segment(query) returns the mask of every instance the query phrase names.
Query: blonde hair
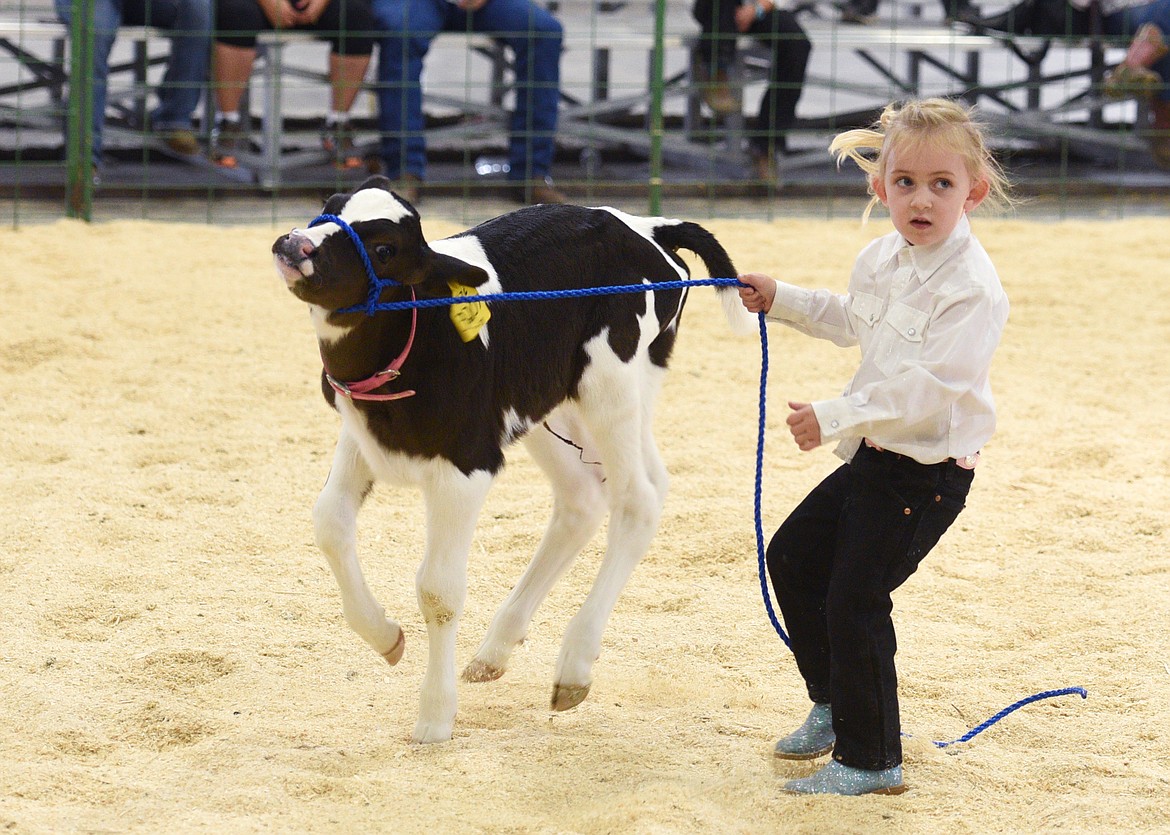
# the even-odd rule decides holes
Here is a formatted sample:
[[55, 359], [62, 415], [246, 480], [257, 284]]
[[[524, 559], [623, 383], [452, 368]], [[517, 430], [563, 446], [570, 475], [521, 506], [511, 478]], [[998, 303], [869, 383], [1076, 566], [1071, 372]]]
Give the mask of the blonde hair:
[[866, 175], [871, 199], [863, 214], [864, 221], [880, 201], [874, 190], [873, 181], [884, 179], [890, 148], [929, 142], [958, 153], [965, 164], [968, 173], [974, 182], [985, 180], [990, 187], [984, 203], [994, 208], [1005, 208], [1015, 203], [1010, 194], [1010, 182], [986, 143], [983, 126], [974, 118], [972, 109], [946, 98], [930, 98], [889, 104], [871, 128], [849, 130], [837, 135], [830, 144], [829, 151], [837, 157], [838, 166], [847, 158], [853, 160]]

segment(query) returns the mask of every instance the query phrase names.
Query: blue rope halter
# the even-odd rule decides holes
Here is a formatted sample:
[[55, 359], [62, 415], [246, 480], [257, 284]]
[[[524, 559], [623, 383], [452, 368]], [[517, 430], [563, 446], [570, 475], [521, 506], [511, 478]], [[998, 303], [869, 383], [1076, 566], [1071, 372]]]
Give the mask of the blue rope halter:
[[398, 282], [392, 279], [383, 279], [377, 276], [364, 244], [358, 234], [349, 223], [336, 215], [330, 214], [320, 214], [308, 223], [308, 227], [312, 227], [323, 223], [330, 222], [337, 224], [348, 236], [354, 244], [365, 268], [368, 280], [368, 293], [365, 305], [356, 305], [338, 310], [337, 313], [349, 313], [364, 310], [367, 315], [371, 315], [378, 310], [378, 299], [385, 288], [393, 286], [403, 286]]
[[[327, 222], [337, 223], [353, 242], [365, 267], [369, 281], [369, 291], [365, 305], [355, 305], [336, 312], [347, 313], [363, 310], [370, 316], [376, 312], [435, 307], [478, 302], [523, 301], [679, 289], [695, 286], [745, 286], [735, 278], [720, 278], [696, 279], [551, 291], [529, 291], [379, 303], [378, 299], [383, 289], [401, 284], [391, 279], [382, 279], [377, 276], [361, 238], [349, 224], [336, 215], [320, 214], [309, 223], [310, 227]], [[773, 628], [790, 651], [791, 643], [774, 610], [768, 588], [762, 521], [762, 488], [766, 408], [766, 392], [769, 358], [765, 314], [758, 315], [761, 352], [760, 392], [754, 492], [754, 517], [758, 575], [765, 609]], [[936, 747], [943, 748], [968, 741], [1020, 708], [1039, 700], [1074, 694], [1087, 700], [1088, 691], [1081, 687], [1068, 687], [1044, 691], [1023, 698], [1003, 709], [955, 740], [932, 742]]]

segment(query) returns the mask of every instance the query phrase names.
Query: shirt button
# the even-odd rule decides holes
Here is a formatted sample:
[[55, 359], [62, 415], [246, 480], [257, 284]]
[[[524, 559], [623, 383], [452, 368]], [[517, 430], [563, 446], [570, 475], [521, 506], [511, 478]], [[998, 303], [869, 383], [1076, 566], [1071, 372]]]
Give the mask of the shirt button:
[[837, 420], [832, 420], [830, 424], [832, 428], [838, 428], [839, 426], [839, 421]]
[[915, 335], [917, 329], [911, 328], [909, 329], [908, 330], [908, 334], [911, 336]]
[[904, 509], [904, 515], [909, 516], [912, 512], [911, 508], [907, 507], [905, 508]]

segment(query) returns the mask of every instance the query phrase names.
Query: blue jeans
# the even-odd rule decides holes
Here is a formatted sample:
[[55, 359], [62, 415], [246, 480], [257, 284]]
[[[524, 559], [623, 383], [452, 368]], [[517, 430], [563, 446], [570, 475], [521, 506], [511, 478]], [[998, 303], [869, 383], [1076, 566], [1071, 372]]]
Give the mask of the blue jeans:
[[[1161, 30], [1164, 36], [1170, 38], [1170, 0], [1154, 0], [1148, 4], [1132, 7], [1106, 16], [1103, 21], [1104, 31], [1110, 35], [1132, 37], [1144, 23], [1153, 23]], [[1161, 100], [1170, 102], [1170, 54], [1155, 62], [1151, 67], [1163, 80], [1163, 84], [1157, 96]]]
[[975, 473], [950, 461], [927, 466], [893, 452], [879, 452], [863, 444], [850, 463], [839, 467], [818, 485], [781, 525], [768, 546], [765, 560], [789, 634], [795, 660], [813, 702], [830, 703], [836, 740], [833, 758], [850, 767], [878, 770], [900, 765], [902, 757], [891, 593], [905, 582], [962, 510]]
[[[212, 24], [211, 0], [94, 0], [93, 109], [92, 137], [94, 162], [100, 162], [102, 146], [102, 130], [106, 108], [110, 55], [119, 27], [123, 25], [146, 25], [166, 30], [170, 33], [171, 50], [162, 85], [158, 89], [159, 106], [151, 113], [151, 129], [161, 130], [191, 129], [192, 116], [207, 85]], [[71, 24], [72, 0], [55, 0], [58, 17], [67, 25]]]
[[426, 160], [420, 77], [432, 41], [441, 31], [487, 33], [497, 37], [512, 51], [515, 74], [515, 107], [510, 120], [509, 179], [541, 179], [551, 171], [558, 112], [560, 61], [563, 29], [556, 17], [530, 0], [490, 0], [479, 10], [470, 14], [447, 0], [373, 0], [373, 10], [386, 32], [381, 42], [378, 66], [379, 123], [382, 136], [382, 152], [389, 177], [397, 177], [406, 172], [425, 179]]

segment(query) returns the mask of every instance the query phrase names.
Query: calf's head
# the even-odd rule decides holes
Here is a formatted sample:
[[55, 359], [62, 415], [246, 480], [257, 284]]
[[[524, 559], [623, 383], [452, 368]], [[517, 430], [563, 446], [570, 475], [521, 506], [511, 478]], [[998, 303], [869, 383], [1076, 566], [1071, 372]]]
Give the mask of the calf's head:
[[[377, 280], [412, 287], [421, 297], [450, 295], [449, 282], [477, 288], [489, 278], [483, 269], [430, 249], [423, 235], [418, 211], [390, 190], [390, 181], [384, 177], [371, 177], [351, 194], [335, 194], [326, 203], [321, 214], [337, 216], [356, 232]], [[302, 301], [333, 311], [364, 304], [370, 292], [371, 280], [358, 246], [342, 226], [331, 220], [302, 229], [297, 228], [277, 239], [272, 248], [276, 269], [290, 291]]]

